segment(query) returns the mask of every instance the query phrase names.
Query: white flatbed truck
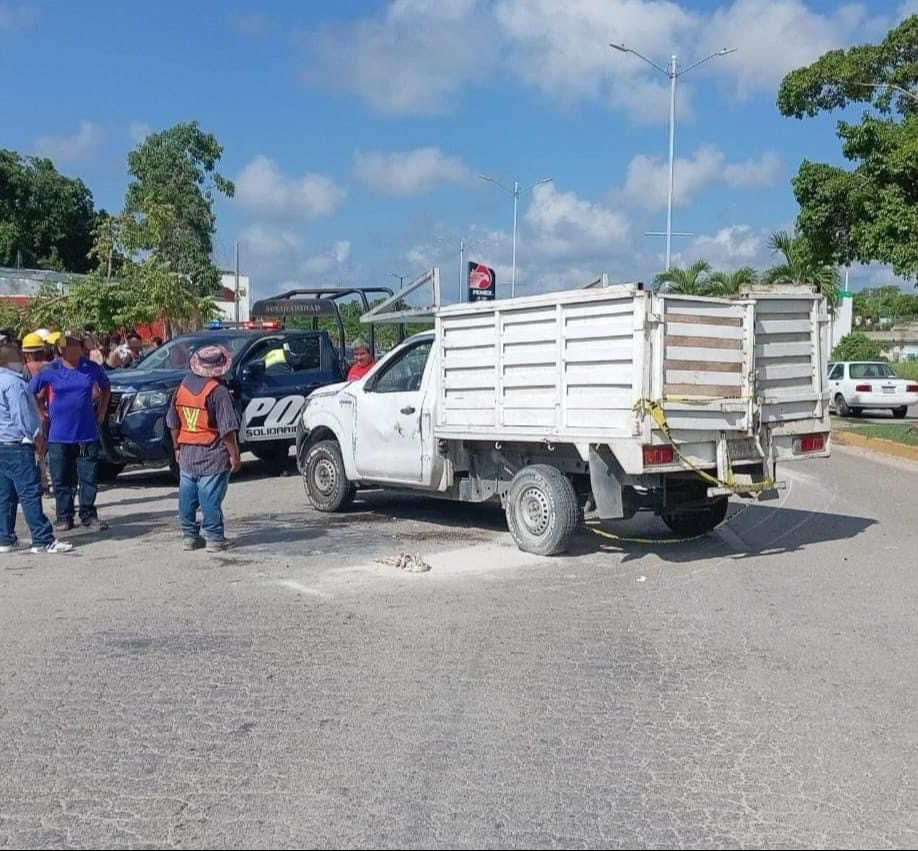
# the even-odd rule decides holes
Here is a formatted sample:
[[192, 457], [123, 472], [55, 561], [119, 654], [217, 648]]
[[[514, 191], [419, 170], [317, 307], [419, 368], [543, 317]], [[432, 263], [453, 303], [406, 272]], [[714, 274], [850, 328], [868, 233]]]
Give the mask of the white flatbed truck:
[[362, 380], [320, 388], [309, 397], [298, 426], [297, 457], [310, 504], [323, 512], [344, 510], [359, 487], [389, 487], [469, 502], [502, 501], [511, 535], [522, 550], [545, 555], [564, 552], [587, 507], [606, 520], [629, 518], [639, 510], [653, 510], [679, 535], [703, 534], [725, 518], [729, 495], [766, 500], [777, 496], [777, 464], [830, 455], [824, 300], [806, 290], [747, 294], [734, 300], [653, 294], [631, 284], [442, 307], [434, 311], [434, 330], [414, 336], [389, 353]]

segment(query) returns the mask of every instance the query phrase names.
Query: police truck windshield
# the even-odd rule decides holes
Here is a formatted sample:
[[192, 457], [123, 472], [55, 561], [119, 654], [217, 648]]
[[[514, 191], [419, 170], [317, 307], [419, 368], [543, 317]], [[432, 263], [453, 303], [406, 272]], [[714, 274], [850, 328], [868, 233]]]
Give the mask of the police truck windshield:
[[251, 338], [243, 336], [224, 337], [214, 334], [208, 334], [199, 336], [187, 336], [175, 338], [152, 352], [144, 358], [134, 367], [134, 371], [173, 370], [185, 370], [189, 368], [191, 356], [199, 349], [205, 346], [218, 344], [227, 347], [235, 358]]

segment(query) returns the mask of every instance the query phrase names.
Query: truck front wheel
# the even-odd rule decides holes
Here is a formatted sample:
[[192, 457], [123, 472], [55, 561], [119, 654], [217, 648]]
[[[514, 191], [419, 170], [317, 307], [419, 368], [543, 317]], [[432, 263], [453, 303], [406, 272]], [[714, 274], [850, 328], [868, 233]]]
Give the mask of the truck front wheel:
[[510, 533], [521, 550], [540, 555], [554, 555], [565, 551], [580, 520], [580, 511], [577, 496], [571, 481], [562, 473], [552, 466], [538, 464], [525, 467], [516, 474], [507, 493], [505, 504], [507, 520]]
[[662, 518], [665, 524], [678, 535], [688, 537], [694, 537], [706, 534], [716, 528], [725, 519], [728, 506], [728, 497], [721, 497], [712, 501], [707, 505], [680, 510], [676, 507], [663, 511]]
[[336, 512], [347, 508], [353, 500], [355, 493], [355, 487], [347, 478], [339, 445], [334, 440], [324, 440], [316, 443], [308, 450], [303, 467], [304, 485], [307, 497], [315, 509], [325, 512]]

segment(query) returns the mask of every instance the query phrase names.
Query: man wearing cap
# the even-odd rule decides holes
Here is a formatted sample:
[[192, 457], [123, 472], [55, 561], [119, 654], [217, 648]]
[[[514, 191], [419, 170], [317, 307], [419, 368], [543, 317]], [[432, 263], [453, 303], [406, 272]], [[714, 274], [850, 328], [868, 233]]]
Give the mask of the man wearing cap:
[[71, 544], [55, 540], [52, 527], [42, 508], [42, 487], [35, 455], [36, 448], [41, 448], [44, 440], [41, 420], [34, 399], [22, 374], [22, 365], [17, 347], [11, 343], [0, 344], [0, 553], [9, 553], [21, 548], [15, 532], [17, 504], [21, 505], [23, 514], [32, 534], [31, 552], [56, 554], [68, 552], [74, 548]]
[[110, 396], [110, 382], [103, 369], [83, 355], [83, 335], [73, 331], [66, 331], [58, 344], [61, 356], [42, 369], [31, 381], [31, 390], [47, 410], [49, 420], [48, 457], [56, 504], [55, 528], [62, 532], [74, 528], [75, 495], [79, 485], [79, 516], [83, 527], [103, 531], [109, 526], [99, 519], [95, 505], [98, 477], [99, 427], [106, 413]]
[[[242, 469], [238, 437], [239, 423], [230, 393], [222, 379], [232, 365], [232, 354], [223, 345], [210, 345], [202, 348], [192, 355], [190, 363], [191, 372], [182, 382], [167, 415], [167, 424], [171, 431], [180, 470], [179, 515], [184, 550], [194, 550], [206, 545], [201, 536], [202, 528], [208, 552], [221, 552], [229, 547], [224, 532], [224, 518], [222, 506], [231, 473]], [[198, 523], [197, 512], [200, 507], [203, 522]]]
[[354, 381], [364, 377], [375, 365], [376, 363], [371, 354], [369, 345], [362, 337], [358, 337], [353, 341], [352, 346], [356, 362], [350, 369], [347, 376], [347, 382]]

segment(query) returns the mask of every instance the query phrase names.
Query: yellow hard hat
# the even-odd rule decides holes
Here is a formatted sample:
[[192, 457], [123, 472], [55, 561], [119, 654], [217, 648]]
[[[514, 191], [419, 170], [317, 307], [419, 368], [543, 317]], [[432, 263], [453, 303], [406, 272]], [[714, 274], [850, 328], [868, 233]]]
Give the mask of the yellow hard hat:
[[44, 349], [46, 343], [38, 333], [32, 332], [33, 333], [26, 334], [22, 340], [22, 344], [21, 346], [24, 351], [36, 351]]
[[62, 336], [62, 332], [58, 331], [54, 331], [49, 334], [47, 338], [47, 344], [54, 345], [58, 343]]

